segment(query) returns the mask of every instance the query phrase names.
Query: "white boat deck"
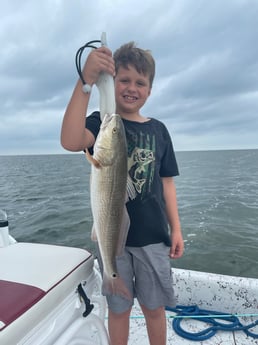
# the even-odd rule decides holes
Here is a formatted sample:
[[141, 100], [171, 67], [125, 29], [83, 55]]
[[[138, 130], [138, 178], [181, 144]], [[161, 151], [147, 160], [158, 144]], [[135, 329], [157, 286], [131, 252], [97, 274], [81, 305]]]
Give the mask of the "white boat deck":
[[[244, 325], [248, 325], [258, 320], [258, 280], [249, 278], [234, 277], [202, 272], [198, 272], [178, 269], [174, 269], [175, 292], [178, 297], [178, 304], [186, 306], [196, 305], [202, 309], [216, 311], [228, 315], [247, 315], [243, 317], [239, 317], [239, 321]], [[188, 345], [192, 344], [201, 345], [258, 345], [258, 338], [254, 338], [245, 334], [244, 331], [219, 331], [209, 339], [201, 341], [194, 341], [183, 338], [175, 333], [172, 324], [173, 319], [172, 317], [176, 313], [167, 312], [167, 345]], [[138, 304], [136, 303], [132, 310], [130, 324], [130, 333], [128, 345], [147, 345], [149, 344], [145, 322]], [[195, 333], [205, 330], [212, 325], [200, 321], [187, 318], [182, 321], [181, 325], [186, 332]], [[258, 325], [250, 331], [258, 335]]]
[[[243, 331], [230, 332], [226, 331], [225, 332], [219, 331], [214, 336], [207, 340], [201, 341], [192, 341], [181, 337], [174, 332], [172, 325], [172, 318], [167, 319], [167, 345], [188, 345], [192, 344], [201, 345], [258, 345], [258, 340], [251, 337], [247, 337]], [[145, 321], [140, 311], [138, 306], [134, 306], [132, 313], [132, 317], [130, 323], [130, 334], [129, 341], [128, 345], [149, 345], [147, 333], [145, 325]], [[188, 319], [182, 324], [185, 329], [190, 332], [198, 332], [210, 326], [210, 325], [202, 323], [192, 319]], [[241, 317], [241, 322], [244, 324], [249, 324], [255, 321], [254, 317], [249, 317], [244, 320]], [[258, 332], [258, 327], [253, 331]], [[173, 313], [169, 313], [166, 315], [173, 315]]]

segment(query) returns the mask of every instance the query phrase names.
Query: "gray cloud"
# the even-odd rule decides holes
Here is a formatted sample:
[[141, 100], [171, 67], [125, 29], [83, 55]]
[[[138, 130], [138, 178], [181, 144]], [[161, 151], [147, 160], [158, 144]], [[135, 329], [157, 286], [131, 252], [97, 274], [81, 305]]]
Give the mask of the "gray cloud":
[[[143, 109], [144, 114], [156, 117], [165, 122], [172, 134], [176, 150], [231, 148], [258, 148], [258, 142], [258, 50], [257, 46], [258, 34], [257, 20], [258, 12], [258, 3], [254, 0], [236, 0], [208, 2], [204, 0], [163, 0], [159, 2], [151, 1], [144, 4], [135, 1], [127, 2], [120, 0], [112, 2], [103, 0], [70, 2], [57, 0], [47, 1], [40, 4], [29, 0], [23, 2], [12, 0], [11, 2], [3, 1], [0, 16], [0, 38], [1, 48], [0, 73], [0, 154], [21, 153], [46, 153], [65, 152], [60, 145], [59, 140], [62, 117], [77, 78], [74, 60], [76, 50], [87, 41], [100, 38], [101, 32], [106, 31], [110, 48], [113, 50], [125, 42], [134, 40], [142, 47], [151, 50], [156, 60], [157, 72], [151, 96]], [[98, 105], [98, 96], [95, 90], [90, 110]]]

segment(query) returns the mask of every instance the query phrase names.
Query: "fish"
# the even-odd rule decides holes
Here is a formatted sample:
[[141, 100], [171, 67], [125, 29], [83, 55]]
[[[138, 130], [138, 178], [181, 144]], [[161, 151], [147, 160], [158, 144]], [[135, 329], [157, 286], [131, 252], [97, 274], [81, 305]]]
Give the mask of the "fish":
[[86, 156], [91, 164], [90, 195], [92, 215], [93, 215], [93, 237], [96, 237], [103, 265], [103, 283], [102, 290], [104, 294], [110, 295], [120, 295], [125, 298], [129, 299], [132, 297], [123, 280], [118, 274], [116, 264], [116, 257], [122, 254], [126, 242], [130, 221], [126, 206], [126, 200], [128, 199], [127, 188], [128, 167], [127, 166], [127, 145], [124, 127], [121, 117], [117, 114], [106, 114], [103, 119], [94, 147], [94, 152], [92, 157], [86, 149]]

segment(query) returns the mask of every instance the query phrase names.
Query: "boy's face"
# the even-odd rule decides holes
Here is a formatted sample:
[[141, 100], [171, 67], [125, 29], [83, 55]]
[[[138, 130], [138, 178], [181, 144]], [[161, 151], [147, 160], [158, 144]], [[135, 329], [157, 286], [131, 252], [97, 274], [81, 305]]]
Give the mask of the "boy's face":
[[115, 87], [116, 107], [117, 107], [116, 111], [120, 116], [125, 117], [130, 114], [130, 118], [131, 117], [139, 115], [139, 110], [145, 103], [151, 91], [150, 83], [148, 74], [146, 77], [143, 73], [138, 73], [136, 69], [132, 65], [128, 65], [128, 70], [120, 66], [115, 77]]

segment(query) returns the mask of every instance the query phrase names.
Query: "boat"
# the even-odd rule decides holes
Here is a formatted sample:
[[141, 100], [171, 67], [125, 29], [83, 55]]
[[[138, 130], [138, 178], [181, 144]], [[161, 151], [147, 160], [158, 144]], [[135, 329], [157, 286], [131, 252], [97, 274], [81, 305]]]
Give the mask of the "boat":
[[[94, 344], [109, 345], [109, 340], [107, 330], [106, 303], [105, 299], [101, 294], [101, 278], [94, 256], [84, 249], [46, 244], [17, 242], [11, 236], [8, 244], [0, 247], [0, 345], [83, 345]], [[242, 330], [219, 331], [213, 334], [211, 338], [206, 340], [188, 339], [179, 334], [173, 325], [175, 320], [181, 320], [179, 328], [191, 337], [201, 330], [210, 328], [209, 320], [211, 315], [220, 311], [222, 316], [230, 317], [237, 314], [241, 321], [241, 325], [254, 324], [249, 330], [255, 336], [258, 332], [258, 279], [228, 276], [182, 269], [173, 269], [175, 288], [179, 305], [177, 310], [167, 310], [167, 344], [182, 345], [190, 344], [217, 345], [245, 345], [258, 344], [258, 339], [247, 334]], [[145, 322], [137, 302], [133, 308], [130, 323], [130, 332], [129, 345], [148, 344]], [[190, 306], [190, 310], [195, 306], [209, 311], [207, 316], [202, 315], [202, 319], [207, 317], [207, 321], [202, 322], [196, 317], [189, 317], [189, 309], [185, 315], [182, 309]], [[216, 320], [222, 317], [217, 314]]]
[[[167, 345], [188, 345], [192, 344], [205, 345], [258, 345], [258, 279], [252, 278], [240, 277], [182, 269], [174, 268], [172, 270], [174, 277], [174, 287], [178, 301], [178, 306], [172, 311], [167, 311]], [[129, 345], [145, 345], [149, 344], [147, 338], [144, 319], [142, 318], [139, 306], [135, 305], [132, 314], [131, 326], [132, 330]], [[247, 336], [243, 327], [247, 327], [246, 331], [251, 333]], [[219, 327], [220, 324], [225, 327]], [[225, 328], [220, 331], [219, 328]]]
[[94, 266], [94, 258], [90, 253], [83, 249], [43, 244], [12, 242], [12, 244], [0, 248], [0, 345], [25, 345], [54, 344], [59, 345], [92, 344], [96, 337], [96, 344], [108, 345], [108, 335], [104, 324], [105, 310], [106, 306], [104, 297], [100, 294], [101, 280], [100, 275]]

